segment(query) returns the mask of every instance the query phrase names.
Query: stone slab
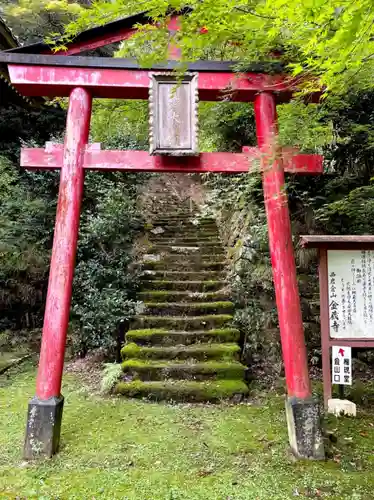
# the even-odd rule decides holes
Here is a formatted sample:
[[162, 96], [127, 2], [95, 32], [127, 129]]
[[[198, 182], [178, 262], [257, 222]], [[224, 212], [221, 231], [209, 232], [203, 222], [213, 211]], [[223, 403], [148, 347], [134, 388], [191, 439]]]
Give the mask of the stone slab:
[[47, 400], [41, 400], [35, 396], [29, 403], [27, 420], [26, 435], [24, 449], [24, 458], [30, 460], [45, 457], [51, 457], [59, 450], [60, 436], [64, 399], [62, 396], [58, 398], [54, 397]]
[[286, 411], [289, 439], [290, 444], [292, 451], [297, 458], [306, 459], [323, 460], [325, 457], [321, 417], [321, 413], [319, 401], [314, 398], [301, 399], [294, 397], [290, 397], [286, 399]]
[[333, 398], [328, 400], [328, 412], [337, 416], [343, 416], [341, 415], [356, 417], [356, 404], [348, 400], [344, 399]]

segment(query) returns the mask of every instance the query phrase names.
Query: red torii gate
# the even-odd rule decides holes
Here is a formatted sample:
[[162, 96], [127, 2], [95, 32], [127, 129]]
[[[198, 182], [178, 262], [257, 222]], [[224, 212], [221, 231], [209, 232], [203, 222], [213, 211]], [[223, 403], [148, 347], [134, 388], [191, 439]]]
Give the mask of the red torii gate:
[[61, 145], [48, 143], [45, 149], [22, 148], [21, 166], [31, 169], [61, 169], [61, 176], [40, 358], [35, 397], [29, 405], [25, 450], [25, 458], [32, 458], [40, 454], [51, 456], [58, 450], [63, 406], [61, 386], [67, 330], [68, 326], [85, 170], [171, 172], [215, 172], [236, 174], [250, 171], [253, 160], [261, 162], [265, 203], [269, 234], [269, 240], [288, 396], [286, 405], [290, 442], [295, 453], [301, 457], [322, 458], [323, 450], [319, 420], [318, 402], [312, 400], [298, 288], [284, 173], [319, 174], [323, 172], [323, 157], [316, 155], [296, 155], [291, 151], [279, 151], [277, 147], [277, 123], [276, 104], [290, 100], [296, 83], [286, 75], [255, 72], [233, 73], [233, 63], [209, 61], [190, 64], [188, 70], [197, 73], [197, 87], [200, 100], [219, 101], [229, 88], [231, 101], [254, 102], [258, 148], [243, 147], [243, 153], [202, 153], [197, 156], [184, 157], [152, 156], [143, 151], [102, 151], [97, 144], [88, 145], [92, 98], [149, 99], [150, 73], [170, 71], [175, 67], [175, 60], [149, 70], [141, 69], [133, 60], [92, 57], [72, 57], [71, 55], [127, 38], [134, 32], [134, 23], [150, 21], [144, 13], [83, 33], [69, 45], [65, 55], [51, 55], [47, 45], [36, 44], [16, 50], [0, 53], [0, 62], [7, 63], [12, 85], [25, 96], [69, 97], [65, 142]]

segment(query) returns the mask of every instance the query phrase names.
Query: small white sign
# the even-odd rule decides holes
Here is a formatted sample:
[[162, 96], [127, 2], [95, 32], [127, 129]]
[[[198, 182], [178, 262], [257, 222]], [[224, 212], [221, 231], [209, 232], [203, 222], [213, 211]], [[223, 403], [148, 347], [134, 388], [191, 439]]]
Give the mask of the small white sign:
[[346, 385], [352, 385], [352, 368], [351, 351], [351, 347], [341, 346], [332, 346], [332, 380], [333, 384]]

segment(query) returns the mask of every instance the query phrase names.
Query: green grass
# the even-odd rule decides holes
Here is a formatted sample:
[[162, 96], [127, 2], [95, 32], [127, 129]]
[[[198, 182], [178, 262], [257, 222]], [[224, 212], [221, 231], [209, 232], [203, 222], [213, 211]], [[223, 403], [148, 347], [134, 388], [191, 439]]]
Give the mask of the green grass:
[[16, 361], [21, 358], [25, 355], [26, 351], [23, 352], [19, 350], [15, 352], [0, 352], [0, 370], [1, 370], [11, 365]]
[[283, 397], [276, 394], [260, 394], [252, 403], [234, 406], [224, 405], [172, 405], [148, 403], [136, 400], [108, 399], [90, 395], [79, 380], [65, 375], [63, 392], [66, 399], [61, 441], [61, 451], [54, 459], [27, 465], [21, 458], [28, 398], [34, 396], [35, 370], [15, 376], [0, 378], [0, 498], [57, 499], [198, 500], [292, 500], [296, 498], [325, 498], [331, 500], [372, 500], [374, 493], [373, 455], [374, 433], [374, 413], [360, 411], [357, 419], [329, 419], [329, 429], [335, 429], [338, 441], [333, 452], [334, 458], [326, 462], [295, 462], [288, 452]]

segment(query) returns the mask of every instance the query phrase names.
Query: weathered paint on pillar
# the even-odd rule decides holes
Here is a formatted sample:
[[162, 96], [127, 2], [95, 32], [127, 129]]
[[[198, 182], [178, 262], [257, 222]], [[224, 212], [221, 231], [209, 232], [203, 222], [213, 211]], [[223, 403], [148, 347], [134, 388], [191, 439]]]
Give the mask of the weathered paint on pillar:
[[168, 52], [168, 59], [171, 60], [180, 60], [181, 58], [181, 51], [180, 47], [177, 47], [172, 41], [173, 38], [180, 29], [180, 20], [179, 16], [172, 16], [169, 21], [168, 26], [169, 36], [171, 40], [171, 43], [169, 43]]
[[277, 152], [277, 137], [278, 133], [275, 97], [271, 92], [264, 92], [257, 95], [254, 102], [258, 144], [262, 151], [263, 181], [263, 187], [269, 234], [269, 242], [281, 339], [288, 395], [303, 399], [311, 396], [311, 389], [308, 371], [307, 355], [304, 334], [293, 247], [290, 219], [282, 158]]
[[40, 359], [37, 380], [36, 396], [42, 400], [60, 396], [67, 330], [68, 326], [72, 292], [72, 287], [79, 227], [80, 212], [84, 180], [84, 173], [83, 166], [85, 149], [88, 142], [92, 100], [88, 91], [82, 88], [74, 88], [70, 94], [63, 159], [63, 163], [61, 171], [56, 220], [44, 321]]

